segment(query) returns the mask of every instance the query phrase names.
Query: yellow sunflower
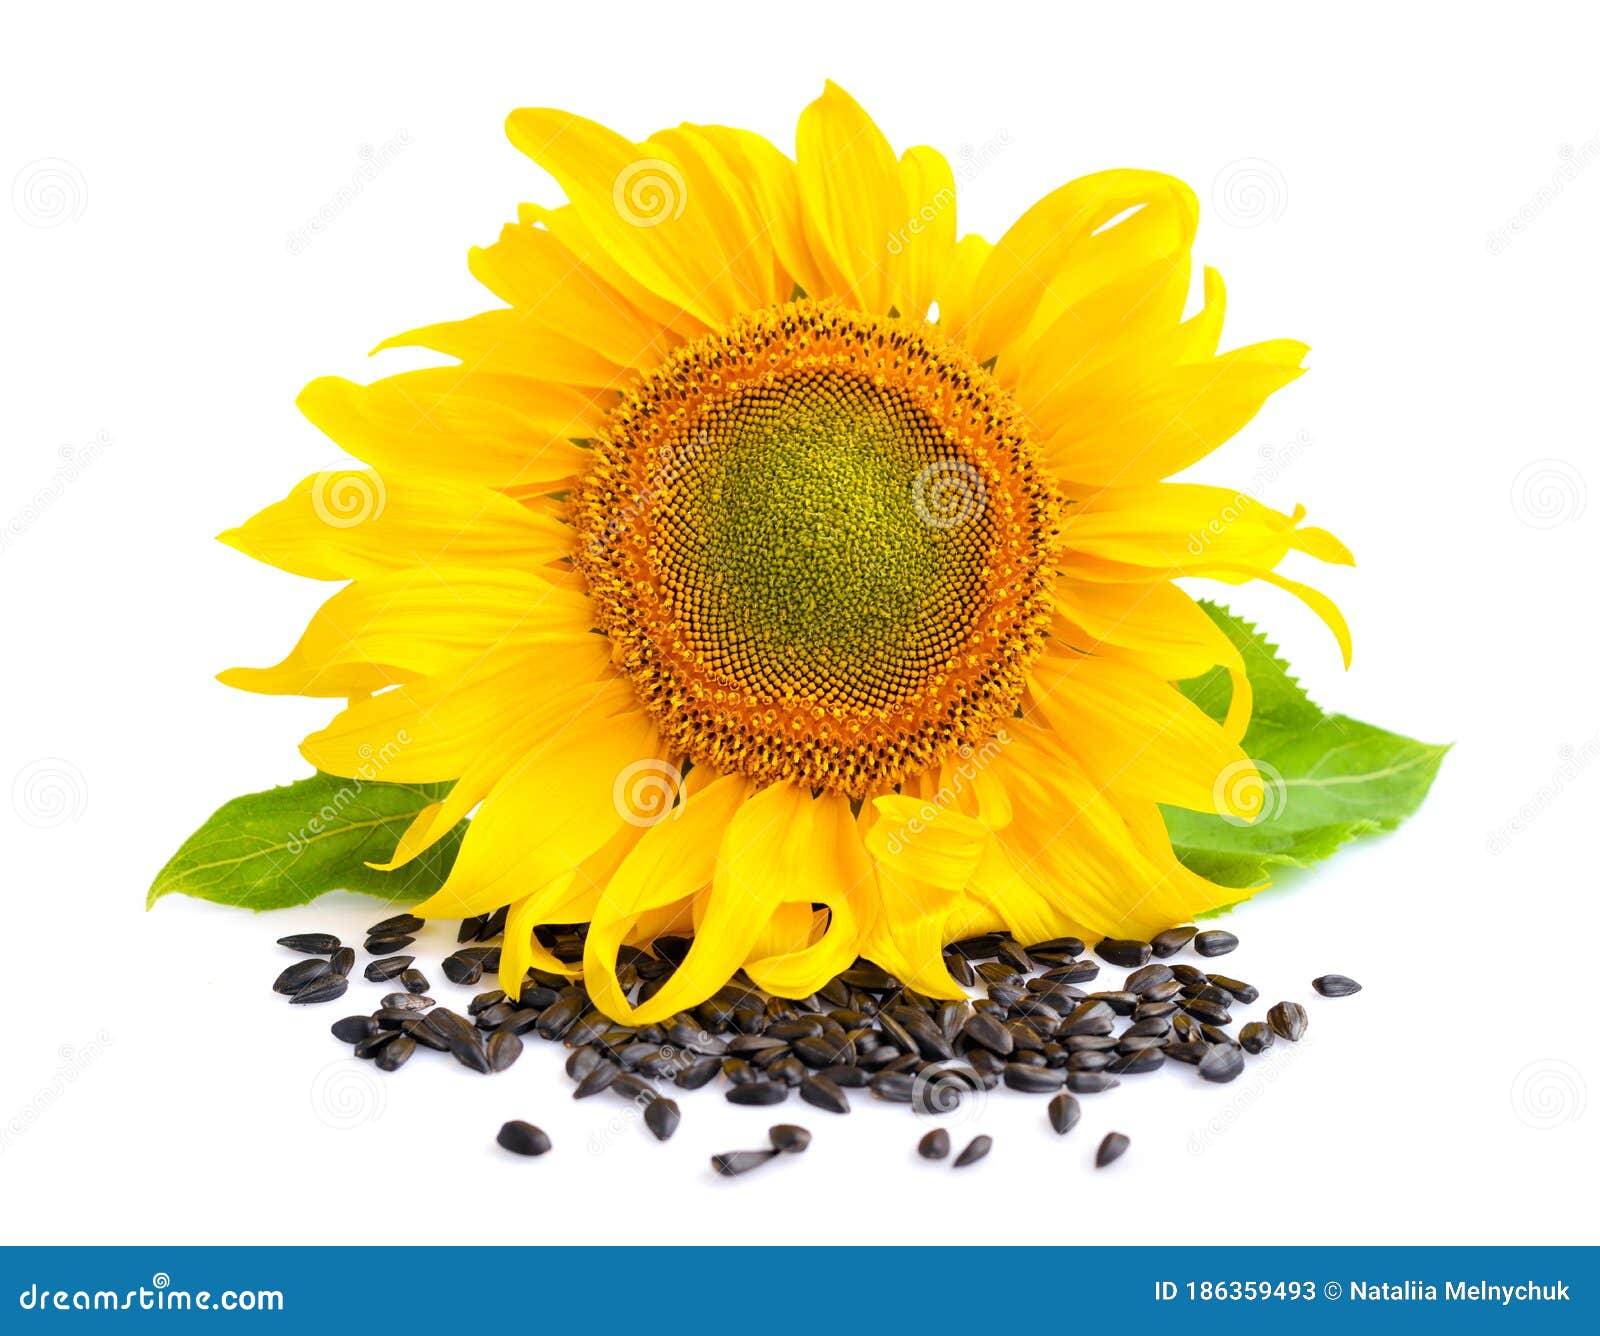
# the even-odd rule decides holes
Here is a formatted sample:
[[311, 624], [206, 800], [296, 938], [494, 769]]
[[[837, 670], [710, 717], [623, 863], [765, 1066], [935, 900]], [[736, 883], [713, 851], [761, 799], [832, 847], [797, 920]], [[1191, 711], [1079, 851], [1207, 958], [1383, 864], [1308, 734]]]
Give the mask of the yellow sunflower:
[[[299, 399], [306, 416], [372, 470], [309, 479], [223, 540], [299, 576], [344, 582], [277, 667], [227, 671], [222, 680], [252, 691], [349, 699], [301, 751], [320, 770], [400, 782], [456, 781], [447, 798], [414, 821], [387, 867], [404, 865], [477, 809], [448, 882], [416, 912], [454, 918], [510, 905], [500, 979], [514, 994], [529, 966], [584, 979], [596, 1005], [615, 1018], [644, 1024], [698, 1004], [739, 972], [779, 996], [807, 995], [862, 956], [931, 997], [962, 997], [941, 956], [950, 940], [1002, 928], [1025, 944], [1061, 935], [1140, 937], [1241, 896], [1190, 873], [1173, 855], [1158, 804], [1250, 817], [1259, 794], [1239, 744], [1252, 707], [1239, 655], [1174, 579], [1269, 580], [1307, 601], [1349, 650], [1345, 623], [1327, 598], [1275, 573], [1289, 551], [1348, 564], [1339, 540], [1230, 490], [1162, 481], [1226, 441], [1301, 370], [1304, 345], [1280, 339], [1219, 354], [1223, 285], [1207, 269], [1202, 309], [1185, 319], [1197, 201], [1181, 181], [1144, 171], [1112, 170], [1060, 186], [993, 242], [957, 231], [952, 167], [926, 146], [898, 156], [854, 99], [832, 85], [800, 115], [794, 160], [750, 131], [687, 124], [636, 143], [564, 111], [517, 110], [510, 139], [561, 184], [567, 204], [525, 207], [470, 269], [507, 306], [388, 339], [454, 360], [363, 385], [322, 378]], [[618, 981], [618, 951], [668, 933], [693, 935], [687, 957], [659, 991], [642, 998]], [[1232, 674], [1232, 708], [1219, 726], [1172, 685], [1219, 665]], [[587, 924], [582, 967], [556, 959], [535, 928]], [[335, 504], [352, 487], [366, 499], [353, 514]]]

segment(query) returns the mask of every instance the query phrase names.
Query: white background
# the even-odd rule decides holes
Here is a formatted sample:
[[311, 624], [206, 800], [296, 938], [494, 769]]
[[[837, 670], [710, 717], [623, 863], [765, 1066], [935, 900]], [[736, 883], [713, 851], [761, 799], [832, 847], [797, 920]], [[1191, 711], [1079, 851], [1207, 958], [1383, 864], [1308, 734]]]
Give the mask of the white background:
[[[0, 1235], [24, 1242], [776, 1240], [1595, 1242], [1594, 893], [1596, 606], [1600, 470], [1594, 400], [1600, 294], [1600, 107], [1592, 64], [1600, 29], [1582, 6], [1252, 8], [972, 5], [755, 7], [507, 6], [38, 7], [9, 13], [0, 134], [3, 318], [0, 799], [5, 959], [0, 974]], [[1302, 608], [1266, 589], [1233, 600], [1268, 623], [1321, 703], [1454, 748], [1420, 817], [1238, 912], [1232, 972], [1311, 1005], [1311, 1041], [1216, 1089], [1169, 1070], [1093, 1099], [1069, 1138], [1045, 1129], [1042, 1099], [996, 1093], [956, 1133], [994, 1135], [990, 1159], [961, 1173], [915, 1160], [913, 1116], [863, 1099], [847, 1120], [793, 1102], [780, 1111], [815, 1131], [810, 1153], [739, 1181], [712, 1178], [709, 1152], [760, 1143], [768, 1116], [691, 1093], [677, 1139], [659, 1146], [608, 1097], [575, 1104], [550, 1045], [491, 1080], [424, 1053], [393, 1079], [349, 1071], [325, 1026], [350, 1006], [290, 1010], [269, 992], [282, 932], [326, 927], [352, 938], [385, 911], [349, 896], [267, 919], [174, 898], [143, 912], [151, 875], [220, 801], [303, 773], [293, 746], [327, 707], [230, 692], [211, 679], [224, 665], [275, 662], [326, 589], [258, 566], [210, 539], [341, 455], [292, 409], [294, 393], [316, 374], [378, 375], [364, 351], [390, 333], [494, 304], [466, 274], [465, 247], [491, 240], [520, 200], [556, 201], [554, 186], [503, 140], [503, 116], [518, 104], [570, 107], [637, 137], [684, 118], [749, 125], [789, 149], [796, 115], [829, 75], [856, 94], [900, 149], [917, 142], [990, 162], [963, 184], [962, 226], [991, 235], [1062, 179], [1114, 165], [1162, 168], [1193, 182], [1206, 207], [1197, 252], [1230, 280], [1229, 345], [1282, 335], [1310, 342], [1312, 370], [1194, 475], [1310, 509], [1357, 553], [1359, 569], [1317, 573], [1354, 625], [1353, 672]], [[514, 1161], [490, 1142], [513, 1115], [548, 1128], [559, 1153]], [[362, 170], [363, 147], [390, 160], [309, 244], [289, 240]], [[1365, 981], [1358, 998], [1319, 1002], [1307, 981], [1332, 969]], [[1134, 1138], [1122, 1163], [1095, 1174], [1092, 1145], [1114, 1126]], [[465, 999], [437, 976], [443, 929], [422, 951], [444, 998]]]

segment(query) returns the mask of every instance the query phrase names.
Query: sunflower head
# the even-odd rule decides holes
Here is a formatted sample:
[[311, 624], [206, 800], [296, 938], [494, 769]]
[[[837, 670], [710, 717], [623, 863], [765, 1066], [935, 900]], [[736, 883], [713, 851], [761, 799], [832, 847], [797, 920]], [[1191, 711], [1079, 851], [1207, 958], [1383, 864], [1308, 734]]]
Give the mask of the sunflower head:
[[[345, 710], [301, 746], [321, 770], [406, 783], [454, 781], [404, 835], [389, 867], [408, 862], [474, 813], [449, 881], [418, 912], [459, 917], [510, 904], [501, 982], [515, 993], [529, 965], [584, 978], [596, 1003], [616, 1019], [655, 1021], [702, 1001], [740, 971], [772, 993], [801, 997], [862, 956], [929, 996], [960, 996], [940, 953], [954, 937], [1001, 928], [1025, 942], [1063, 935], [1140, 936], [1240, 896], [1192, 874], [1172, 856], [1161, 804], [1250, 818], [1253, 768], [1238, 746], [1251, 706], [1240, 656], [1176, 581], [1264, 579], [1300, 596], [1349, 644], [1333, 603], [1277, 569], [1291, 552], [1348, 563], [1338, 540], [1232, 490], [1166, 481], [1241, 429], [1269, 395], [1299, 374], [1305, 347], [1284, 339], [1220, 353], [1223, 287], [1210, 270], [1190, 311], [1195, 199], [1183, 184], [1152, 172], [1110, 171], [1053, 190], [995, 242], [957, 231], [955, 173], [928, 147], [897, 155], [857, 103], [832, 84], [801, 116], [793, 158], [752, 133], [684, 125], [635, 143], [572, 114], [532, 109], [511, 116], [511, 140], [557, 179], [567, 202], [529, 207], [470, 262], [504, 306], [388, 340], [436, 350], [447, 364], [360, 384], [322, 379], [302, 394], [303, 411], [371, 471], [313, 478], [225, 539], [289, 571], [343, 583], [280, 665], [223, 674], [249, 690], [349, 698]], [[644, 986], [618, 954], [668, 933], [693, 934], [693, 948], [666, 980]], [[1218, 725], [1172, 685], [1220, 665], [1233, 677], [1232, 704]], [[548, 949], [550, 924], [584, 928], [581, 965]], [[330, 514], [330, 486], [376, 503]]]

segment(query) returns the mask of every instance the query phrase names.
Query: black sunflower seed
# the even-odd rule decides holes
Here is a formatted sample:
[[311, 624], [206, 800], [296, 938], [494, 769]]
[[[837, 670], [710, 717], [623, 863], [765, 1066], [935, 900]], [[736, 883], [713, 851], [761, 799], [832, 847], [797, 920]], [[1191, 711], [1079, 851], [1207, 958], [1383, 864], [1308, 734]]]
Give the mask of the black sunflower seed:
[[702, 1056], [690, 1063], [679, 1071], [673, 1079], [675, 1084], [682, 1089], [698, 1089], [713, 1080], [718, 1074], [721, 1068], [721, 1060], [715, 1056]]
[[1114, 990], [1094, 993], [1089, 995], [1088, 1001], [1101, 1002], [1110, 1008], [1115, 1015], [1130, 1016], [1140, 1003], [1139, 995], [1126, 991]]
[[450, 981], [457, 984], [469, 986], [476, 983], [482, 978], [484, 967], [480, 961], [465, 959], [458, 953], [446, 957], [442, 963], [443, 972]]
[[1220, 930], [1212, 930], [1198, 933], [1193, 940], [1193, 947], [1200, 956], [1213, 957], [1226, 954], [1234, 950], [1238, 944], [1238, 939], [1234, 934]]
[[515, 1120], [504, 1123], [495, 1139], [500, 1146], [516, 1154], [527, 1156], [537, 1156], [547, 1153], [551, 1148], [550, 1139], [543, 1130], [525, 1121]]
[[1167, 1044], [1164, 1050], [1169, 1059], [1195, 1065], [1202, 1061], [1208, 1053], [1212, 1051], [1212, 1046], [1198, 1039]]
[[330, 965], [334, 972], [343, 975], [348, 975], [356, 962], [356, 954], [353, 948], [347, 947], [340, 947], [329, 956]]
[[1220, 1026], [1231, 1022], [1231, 1015], [1226, 1008], [1214, 1002], [1203, 999], [1189, 999], [1182, 1004], [1183, 1010], [1196, 1019], [1204, 1023]]
[[726, 1176], [736, 1176], [762, 1166], [778, 1156], [781, 1152], [775, 1149], [727, 1152], [711, 1156], [711, 1165], [717, 1173]]
[[611, 1028], [611, 1021], [600, 1012], [591, 1010], [580, 1017], [562, 1037], [564, 1043], [575, 1046], [579, 1046], [593, 1042]]
[[1182, 984], [1186, 986], [1190, 985], [1203, 986], [1208, 982], [1208, 975], [1197, 967], [1186, 964], [1181, 963], [1170, 966], [1175, 978]]
[[412, 934], [419, 932], [424, 926], [424, 920], [408, 912], [395, 915], [369, 927], [366, 933], [370, 936], [381, 938]]
[[425, 975], [414, 969], [405, 969], [399, 976], [403, 987], [409, 992], [416, 994], [425, 994], [429, 988], [429, 982]]
[[948, 1156], [951, 1144], [948, 1132], [942, 1128], [937, 1128], [925, 1134], [917, 1143], [917, 1152], [923, 1158], [933, 1160], [942, 1160]]
[[963, 1167], [979, 1161], [988, 1154], [993, 1144], [992, 1138], [986, 1135], [979, 1135], [972, 1140], [960, 1153], [953, 1162], [953, 1167]]
[[1078, 1118], [1083, 1118], [1083, 1105], [1064, 1091], [1053, 1098], [1045, 1109], [1045, 1114], [1050, 1120], [1050, 1124], [1058, 1133], [1066, 1134], [1078, 1125]]
[[535, 1028], [542, 1013], [535, 1008], [519, 1008], [514, 1010], [494, 1028], [500, 1031], [521, 1035], [527, 1033]]
[[291, 1005], [324, 1003], [340, 997], [347, 991], [349, 982], [346, 976], [332, 973], [328, 973], [305, 984], [294, 993], [290, 1000]]
[[1097, 1168], [1105, 1167], [1121, 1156], [1127, 1149], [1130, 1143], [1129, 1139], [1126, 1135], [1116, 1132], [1110, 1132], [1103, 1138], [1096, 1151], [1095, 1163]]
[[811, 1133], [803, 1127], [790, 1124], [773, 1125], [769, 1130], [769, 1139], [774, 1149], [784, 1153], [795, 1154], [803, 1152], [811, 1143]]
[[1317, 992], [1324, 997], [1333, 998], [1345, 997], [1361, 991], [1361, 986], [1357, 981], [1340, 974], [1326, 974], [1313, 980], [1312, 985]]
[[519, 991], [518, 1001], [521, 1006], [540, 1010], [553, 1004], [560, 996], [559, 989], [536, 983], [525, 983]]
[[1147, 1037], [1165, 1038], [1172, 1030], [1171, 1022], [1165, 1017], [1156, 1016], [1137, 1019], [1122, 1032], [1120, 1039]]
[[1173, 970], [1164, 964], [1158, 962], [1143, 966], [1131, 972], [1124, 981], [1124, 990], [1142, 997], [1147, 996], [1151, 990], [1174, 980]]
[[844, 1088], [866, 1088], [870, 1083], [872, 1073], [861, 1066], [841, 1065], [825, 1069], [817, 1074]]
[[582, 1081], [603, 1059], [598, 1050], [591, 1048], [579, 1048], [572, 1051], [565, 1064], [565, 1070], [568, 1076], [576, 1081]]
[[383, 1030], [376, 1033], [356, 1043], [353, 1049], [354, 1056], [360, 1059], [370, 1059], [375, 1057], [382, 1049], [399, 1036], [399, 1032]]
[[1067, 1076], [1062, 1070], [1045, 1067], [1036, 1067], [1013, 1063], [1007, 1065], [1003, 1074], [1004, 1083], [1009, 1088], [1028, 1093], [1048, 1093], [1060, 1089]]
[[293, 951], [308, 955], [328, 956], [341, 948], [341, 940], [336, 936], [325, 933], [304, 933], [290, 935], [276, 940], [277, 944]]
[[1169, 957], [1177, 952], [1197, 934], [1197, 928], [1191, 924], [1168, 929], [1156, 934], [1151, 940], [1152, 954], [1159, 959]]
[[1014, 1046], [1013, 1036], [1004, 1024], [993, 1016], [983, 1012], [976, 1012], [964, 1022], [961, 1033], [969, 1039], [995, 1054], [1003, 1056], [1012, 1053]]
[[376, 1022], [366, 1015], [356, 1015], [343, 1018], [333, 1023], [331, 1030], [333, 1036], [345, 1043], [354, 1044], [373, 1035], [378, 1029]]
[[579, 1082], [573, 1092], [573, 1099], [582, 1099], [592, 1096], [610, 1088], [623, 1073], [617, 1063], [601, 1060], [595, 1064]]
[[1066, 936], [1039, 942], [1029, 948], [1030, 953], [1036, 957], [1042, 954], [1057, 954], [1075, 957], [1083, 954], [1086, 947], [1082, 940], [1071, 936]]
[[375, 982], [384, 982], [402, 975], [412, 964], [415, 957], [402, 955], [372, 961], [365, 967], [364, 976], [367, 980]]
[[426, 1023], [427, 1019], [425, 1015], [402, 1023], [400, 1031], [410, 1036], [419, 1044], [437, 1051], [449, 1051], [449, 1044], [441, 1033]]
[[1297, 1041], [1304, 1035], [1308, 1024], [1308, 1017], [1303, 1007], [1296, 1002], [1281, 1001], [1269, 1009], [1267, 1016], [1268, 1023], [1275, 1034], [1292, 1042]]
[[1150, 942], [1125, 939], [1106, 938], [1097, 943], [1094, 949], [1101, 958], [1115, 965], [1131, 968], [1143, 966], [1150, 958], [1152, 948]]
[[1109, 1035], [1114, 1027], [1115, 1015], [1112, 1005], [1107, 1001], [1090, 998], [1081, 1003], [1058, 1024], [1055, 1034], [1060, 1037]]
[[416, 1049], [416, 1041], [405, 1033], [396, 1033], [378, 1052], [373, 1060], [379, 1069], [389, 1072], [395, 1071], [409, 1059]]
[[887, 1101], [908, 1103], [912, 1100], [915, 1089], [915, 1079], [905, 1072], [893, 1071], [883, 1071], [875, 1075], [870, 1082], [870, 1087], [874, 1095]]
[[1231, 998], [1239, 1003], [1248, 1005], [1259, 999], [1259, 990], [1245, 982], [1220, 974], [1207, 975], [1211, 985], [1229, 994]]
[[415, 938], [407, 934], [383, 937], [368, 937], [364, 944], [365, 949], [371, 956], [386, 956], [396, 953], [413, 944]]
[[1042, 978], [1067, 985], [1089, 982], [1099, 975], [1099, 966], [1096, 961], [1087, 958], [1073, 961], [1045, 972]]
[[660, 1141], [665, 1141], [671, 1138], [681, 1122], [681, 1112], [676, 1102], [669, 1098], [662, 1097], [647, 1102], [643, 1112], [643, 1121], [650, 1132]]
[[1067, 1088], [1076, 1094], [1097, 1093], [1119, 1086], [1120, 1082], [1114, 1077], [1099, 1071], [1069, 1071], [1066, 1080]]
[[[1120, 1052], [1113, 1056], [1107, 1064], [1104, 1070], [1109, 1073], [1124, 1074], [1137, 1074], [1155, 1070], [1164, 1065], [1165, 1055], [1162, 1047], [1155, 1046]], [[1160, 1041], [1151, 1041], [1159, 1046]]]
[[572, 1027], [587, 1004], [586, 995], [580, 990], [567, 994], [541, 1013], [535, 1027], [542, 1038], [554, 1041], [562, 1038]]
[[1200, 1077], [1210, 1082], [1223, 1083], [1232, 1081], [1242, 1072], [1244, 1065], [1244, 1053], [1242, 1047], [1231, 1045], [1213, 1045], [1197, 1065]]
[[484, 1047], [475, 1034], [464, 1034], [453, 1030], [445, 1036], [451, 1054], [463, 1065], [479, 1073], [488, 1074], [492, 1069], [488, 1055]]
[[333, 973], [330, 963], [323, 959], [308, 959], [294, 964], [284, 969], [274, 981], [273, 990], [281, 994], [289, 995], [297, 992], [300, 988], [313, 981]]
[[1239, 1037], [1239, 1044], [1250, 1054], [1259, 1054], [1272, 1045], [1274, 1035], [1270, 1026], [1259, 1022], [1250, 1022], [1242, 1026]]
[[740, 1105], [755, 1106], [768, 1106], [783, 1102], [788, 1098], [789, 1088], [786, 1084], [769, 1081], [756, 1081], [732, 1086], [725, 1092], [728, 1102]]
[[481, 943], [503, 934], [508, 916], [510, 905], [504, 905], [484, 917], [474, 938]]
[[965, 987], [975, 986], [977, 977], [971, 963], [964, 957], [957, 953], [946, 952], [944, 956], [945, 963], [952, 977], [959, 983]]
[[1067, 1068], [1070, 1072], [1083, 1072], [1104, 1070], [1115, 1054], [1105, 1051], [1085, 1050], [1068, 1053]]
[[523, 1051], [523, 1042], [516, 1034], [502, 1030], [489, 1036], [485, 1047], [491, 1071], [500, 1072], [510, 1067], [520, 1056]]
[[382, 1007], [386, 1009], [400, 1010], [423, 1011], [435, 1004], [433, 999], [424, 995], [408, 992], [386, 994], [382, 1000]]

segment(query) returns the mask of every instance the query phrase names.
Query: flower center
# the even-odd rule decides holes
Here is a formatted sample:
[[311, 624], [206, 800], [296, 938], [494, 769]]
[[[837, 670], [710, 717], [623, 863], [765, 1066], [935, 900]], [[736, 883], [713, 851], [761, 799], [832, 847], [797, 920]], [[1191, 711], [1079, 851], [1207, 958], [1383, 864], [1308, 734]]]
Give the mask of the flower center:
[[669, 744], [691, 760], [767, 782], [789, 779], [858, 796], [889, 787], [964, 745], [977, 745], [1014, 711], [1049, 617], [1047, 577], [1056, 506], [1013, 405], [985, 371], [929, 327], [801, 301], [777, 307], [677, 350], [613, 411], [577, 498], [578, 560], [616, 655]]

